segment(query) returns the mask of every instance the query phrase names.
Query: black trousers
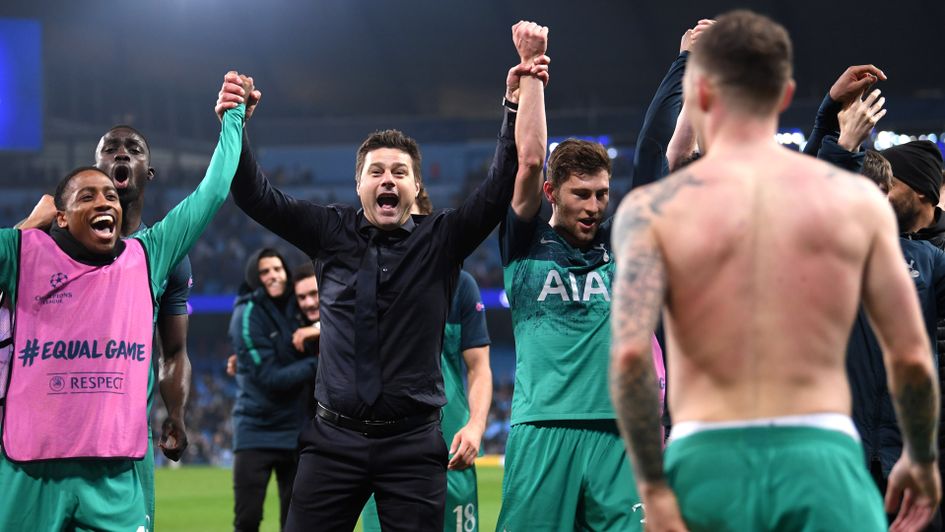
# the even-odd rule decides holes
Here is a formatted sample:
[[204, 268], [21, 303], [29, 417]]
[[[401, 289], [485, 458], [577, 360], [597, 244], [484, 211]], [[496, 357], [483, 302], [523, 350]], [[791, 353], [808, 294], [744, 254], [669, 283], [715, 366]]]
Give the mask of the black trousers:
[[369, 438], [357, 432], [339, 427], [316, 416], [302, 433], [300, 440], [303, 446], [285, 530], [290, 532], [327, 531], [350, 531], [354, 528], [360, 513], [371, 493], [375, 495], [381, 527], [385, 531], [442, 530], [445, 515], [447, 450], [438, 421], [430, 422], [398, 435], [380, 438]]
[[263, 516], [263, 506], [271, 473], [275, 471], [280, 501], [280, 525], [284, 530], [297, 466], [297, 450], [248, 449], [235, 452], [233, 470], [233, 484], [235, 499], [235, 507], [234, 528], [235, 532], [257, 532]]

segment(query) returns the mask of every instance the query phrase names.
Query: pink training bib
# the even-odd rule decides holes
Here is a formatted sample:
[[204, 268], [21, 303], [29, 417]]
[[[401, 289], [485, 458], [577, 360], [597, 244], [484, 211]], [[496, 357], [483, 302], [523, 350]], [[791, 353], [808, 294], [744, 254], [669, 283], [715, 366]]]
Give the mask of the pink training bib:
[[125, 239], [126, 248], [112, 264], [96, 267], [82, 264], [69, 257], [42, 231], [26, 230], [21, 237], [13, 353], [3, 426], [3, 445], [6, 455], [14, 462], [74, 458], [142, 458], [148, 449], [147, 395], [153, 332], [153, 307], [145, 252], [139, 240]]

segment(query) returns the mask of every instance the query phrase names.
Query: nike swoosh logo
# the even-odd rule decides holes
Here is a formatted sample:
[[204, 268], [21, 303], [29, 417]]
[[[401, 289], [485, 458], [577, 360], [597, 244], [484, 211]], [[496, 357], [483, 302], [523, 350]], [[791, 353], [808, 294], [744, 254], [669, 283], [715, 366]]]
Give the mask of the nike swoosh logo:
[[542, 244], [557, 243], [557, 241], [552, 239], [546, 239], [543, 235], [540, 239], [540, 243]]

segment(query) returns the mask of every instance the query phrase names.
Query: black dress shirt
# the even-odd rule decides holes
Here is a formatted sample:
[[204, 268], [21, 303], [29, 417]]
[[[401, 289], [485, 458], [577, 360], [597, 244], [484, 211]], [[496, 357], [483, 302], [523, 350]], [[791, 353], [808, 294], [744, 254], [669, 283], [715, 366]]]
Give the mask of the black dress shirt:
[[398, 229], [382, 232], [377, 239], [378, 267], [377, 309], [382, 386], [380, 397], [372, 406], [359, 401], [356, 386], [355, 339], [363, 325], [355, 322], [356, 281], [362, 258], [368, 246], [368, 223], [360, 209], [345, 205], [321, 205], [291, 197], [273, 187], [257, 165], [245, 134], [240, 162], [231, 189], [236, 204], [253, 219], [321, 263], [318, 276], [321, 316], [320, 357], [315, 390], [316, 399], [328, 408], [358, 419], [397, 419], [430, 411], [445, 404], [440, 358], [445, 323], [463, 260], [488, 236], [505, 215], [511, 201], [517, 169], [517, 155], [514, 139], [514, 113], [506, 112], [493, 161], [486, 179], [457, 209], [439, 210], [428, 216], [412, 216]]

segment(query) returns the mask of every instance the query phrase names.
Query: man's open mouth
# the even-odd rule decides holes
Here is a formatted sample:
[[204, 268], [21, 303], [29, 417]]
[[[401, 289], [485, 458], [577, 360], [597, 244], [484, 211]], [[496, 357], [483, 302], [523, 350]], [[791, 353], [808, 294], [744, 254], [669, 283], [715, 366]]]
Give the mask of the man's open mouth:
[[592, 229], [597, 222], [597, 218], [582, 218], [578, 220], [579, 226], [583, 229], [587, 230]]
[[394, 214], [399, 203], [399, 199], [398, 195], [391, 193], [383, 193], [377, 196], [377, 204], [381, 213], [388, 214]]
[[95, 235], [103, 239], [111, 239], [115, 233], [115, 219], [113, 215], [109, 214], [101, 214], [94, 217], [91, 223], [92, 230]]
[[127, 187], [131, 172], [130, 166], [122, 165], [117, 165], [113, 167], [112, 173], [112, 177], [116, 185], [116, 188], [123, 188]]

